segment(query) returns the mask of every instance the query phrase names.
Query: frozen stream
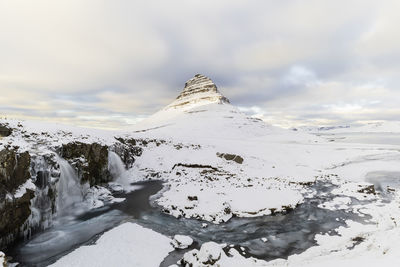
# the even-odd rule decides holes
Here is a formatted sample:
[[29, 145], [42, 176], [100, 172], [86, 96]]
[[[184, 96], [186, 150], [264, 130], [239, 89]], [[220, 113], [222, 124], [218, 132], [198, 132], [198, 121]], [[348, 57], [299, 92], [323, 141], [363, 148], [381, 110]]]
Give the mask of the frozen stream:
[[[334, 211], [318, 208], [317, 205], [335, 197], [328, 193], [335, 187], [329, 184], [319, 182], [311, 188], [319, 193], [326, 192], [323, 197], [318, 196], [311, 199], [306, 199], [305, 203], [300, 205], [293, 211], [287, 214], [249, 218], [232, 218], [228, 223], [217, 225], [207, 223], [209, 227], [203, 228], [202, 224], [206, 222], [192, 219], [177, 219], [161, 212], [159, 208], [150, 206], [149, 197], [162, 189], [162, 181], [151, 181], [138, 184], [141, 188], [124, 196], [126, 201], [88, 212], [83, 215], [58, 222], [51, 228], [35, 235], [27, 242], [22, 243], [7, 252], [12, 257], [23, 266], [46, 266], [79, 246], [92, 243], [105, 231], [112, 228], [125, 221], [132, 221], [168, 236], [179, 234], [189, 235], [197, 242], [190, 248], [197, 247], [208, 240], [244, 248], [243, 255], [269, 260], [277, 258], [284, 258], [295, 253], [300, 253], [315, 244], [314, 236], [319, 233], [328, 233], [335, 234], [331, 230], [345, 225], [344, 220], [349, 219], [360, 221], [357, 215], [343, 211]], [[161, 265], [166, 266], [175, 263], [186, 250], [172, 252]], [[263, 242], [262, 238], [267, 238], [268, 242]]]

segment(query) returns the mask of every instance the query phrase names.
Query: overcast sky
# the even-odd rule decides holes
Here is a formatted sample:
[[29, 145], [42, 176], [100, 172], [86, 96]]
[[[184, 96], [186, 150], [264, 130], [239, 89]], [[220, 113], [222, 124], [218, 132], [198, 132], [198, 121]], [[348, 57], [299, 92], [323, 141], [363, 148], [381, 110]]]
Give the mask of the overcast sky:
[[173, 100], [183, 88], [184, 82], [198, 72], [211, 77], [222, 92], [234, 104], [249, 114], [258, 116], [271, 123], [287, 126], [306, 124], [326, 125], [355, 123], [379, 120], [400, 120], [400, 1], [338, 0], [327, 1], [315, 0], [243, 1], [229, 0], [169, 1], [97, 0], [37, 0], [33, 1], [0, 0], [0, 117], [41, 119], [102, 128], [120, 128], [152, 114]]

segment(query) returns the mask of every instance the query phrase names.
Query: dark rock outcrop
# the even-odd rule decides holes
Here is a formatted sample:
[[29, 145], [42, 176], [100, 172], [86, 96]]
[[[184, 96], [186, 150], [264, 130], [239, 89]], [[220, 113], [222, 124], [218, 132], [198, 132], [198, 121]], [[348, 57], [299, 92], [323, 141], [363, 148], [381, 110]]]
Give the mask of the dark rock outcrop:
[[27, 221], [31, 213], [31, 201], [34, 197], [34, 191], [27, 189], [26, 192], [21, 197], [17, 198], [13, 196], [19, 186], [25, 183], [30, 177], [30, 167], [31, 159], [28, 152], [18, 153], [13, 150], [0, 150], [0, 232], [0, 249], [12, 242], [17, 238], [23, 235], [24, 231], [28, 229]]
[[0, 220], [0, 250], [16, 239], [24, 236], [24, 232], [29, 229], [28, 219], [31, 214], [31, 199], [34, 198], [34, 191], [28, 189], [22, 197], [10, 200], [6, 199], [1, 201], [0, 212], [1, 213]]
[[126, 168], [130, 168], [132, 167], [134, 162], [135, 162], [135, 157], [140, 157], [142, 154], [143, 150], [141, 147], [137, 146], [137, 142], [135, 139], [131, 138], [126, 139], [122, 138], [116, 138], [116, 140], [120, 141], [113, 145], [111, 149], [119, 156], [124, 163]]
[[357, 192], [361, 193], [370, 194], [376, 194], [375, 188], [374, 185], [367, 185], [363, 186], [359, 185], [359, 187], [361, 187]]
[[6, 137], [12, 134], [12, 129], [8, 127], [8, 126], [4, 124], [0, 124], [0, 137]]
[[69, 161], [77, 170], [80, 177], [81, 183], [89, 182], [91, 186], [97, 185], [111, 181], [111, 175], [108, 169], [108, 146], [95, 143], [90, 143], [90, 144], [79, 142], [71, 142], [73, 143], [63, 144], [62, 146], [60, 154], [63, 158]]
[[224, 159], [229, 161], [233, 161], [239, 164], [242, 164], [244, 160], [241, 156], [232, 154], [224, 153], [217, 153], [217, 156], [221, 158], [225, 158]]
[[30, 156], [28, 152], [18, 153], [14, 150], [5, 149], [0, 152], [0, 192], [4, 190], [9, 192], [13, 192], [30, 177], [29, 169], [31, 160]]

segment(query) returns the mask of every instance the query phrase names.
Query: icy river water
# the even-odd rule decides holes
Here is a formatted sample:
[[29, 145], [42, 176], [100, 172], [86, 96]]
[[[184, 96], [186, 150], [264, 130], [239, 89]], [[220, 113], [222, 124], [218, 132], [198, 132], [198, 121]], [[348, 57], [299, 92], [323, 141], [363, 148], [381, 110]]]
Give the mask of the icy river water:
[[[18, 262], [23, 266], [46, 266], [80, 246], [94, 243], [102, 233], [126, 221], [131, 221], [171, 237], [177, 234], [190, 235], [196, 242], [188, 249], [197, 248], [204, 242], [213, 241], [234, 246], [244, 255], [269, 260], [277, 258], [286, 258], [292, 254], [300, 253], [315, 244], [314, 238], [316, 234], [325, 233], [333, 234], [332, 229], [345, 225], [344, 220], [351, 219], [361, 221], [355, 214], [318, 208], [318, 204], [322, 203], [335, 197], [329, 193], [334, 186], [319, 181], [312, 189], [324, 194], [319, 194], [311, 199], [307, 199], [294, 210], [286, 214], [248, 218], [233, 218], [226, 223], [217, 225], [210, 223], [204, 228], [204, 221], [182, 218], [178, 219], [162, 212], [158, 207], [153, 207], [149, 201], [149, 197], [162, 189], [162, 181], [150, 181], [136, 184], [140, 189], [122, 196], [127, 199], [122, 203], [113, 204], [76, 216], [69, 216], [61, 218], [55, 222], [53, 227], [32, 236], [30, 240], [21, 243], [6, 252], [13, 257], [13, 261]], [[187, 250], [173, 251], [161, 264], [161, 266], [168, 266], [177, 262]], [[265, 237], [268, 241], [265, 244]]]

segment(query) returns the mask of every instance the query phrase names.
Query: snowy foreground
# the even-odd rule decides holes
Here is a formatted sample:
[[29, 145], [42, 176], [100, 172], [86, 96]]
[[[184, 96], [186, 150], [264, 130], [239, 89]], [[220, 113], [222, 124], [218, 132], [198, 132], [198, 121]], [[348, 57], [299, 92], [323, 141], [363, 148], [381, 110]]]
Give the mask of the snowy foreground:
[[[330, 234], [319, 234], [315, 236], [316, 245], [297, 255], [292, 255], [287, 259], [279, 259], [268, 261], [253, 258], [231, 244], [203, 243], [196, 249], [186, 252], [179, 264], [192, 266], [400, 266], [400, 178], [400, 143], [379, 142], [379, 134], [384, 139], [388, 134], [400, 141], [400, 123], [383, 124], [358, 128], [329, 129], [314, 131], [280, 129], [243, 114], [215, 89], [208, 79], [199, 76], [189, 81], [183, 93], [171, 104], [126, 132], [87, 131], [80, 129], [66, 129], [60, 137], [60, 125], [45, 129], [49, 133], [41, 142], [62, 143], [65, 139], [112, 144], [118, 137], [139, 139], [144, 147], [142, 155], [136, 159], [134, 165], [113, 182], [127, 191], [132, 190], [130, 183], [152, 179], [159, 179], [165, 181], [163, 190], [152, 198], [153, 204], [158, 206], [166, 213], [177, 218], [194, 218], [209, 223], [222, 225], [233, 217], [273, 216], [274, 214], [290, 212], [308, 199], [316, 198], [322, 193], [310, 190], [310, 186], [319, 181], [335, 186], [333, 199], [320, 205], [321, 209], [338, 210], [356, 214], [365, 219], [362, 223], [350, 220], [346, 221], [347, 226], [333, 229]], [[172, 236], [166, 236], [130, 222], [121, 225], [103, 234], [95, 244], [81, 247], [57, 261], [53, 266], [158, 266], [173, 249], [181, 249]], [[32, 142], [14, 136], [13, 145], [18, 145], [20, 151], [38, 149]], [[346, 142], [346, 137], [356, 133], [367, 135], [372, 132], [376, 138], [370, 142], [365, 140]], [[43, 125], [26, 123], [23, 127], [28, 132], [42, 131]], [[261, 241], [267, 246], [270, 241], [266, 238]], [[180, 237], [184, 244], [190, 238]], [[212, 88], [211, 92], [207, 91], [201, 88]]]
[[170, 239], [153, 231], [132, 223], [124, 223], [101, 236], [94, 246], [83, 246], [74, 251], [51, 266], [85, 266], [89, 267], [102, 266], [157, 266], [174, 248], [170, 243]]

